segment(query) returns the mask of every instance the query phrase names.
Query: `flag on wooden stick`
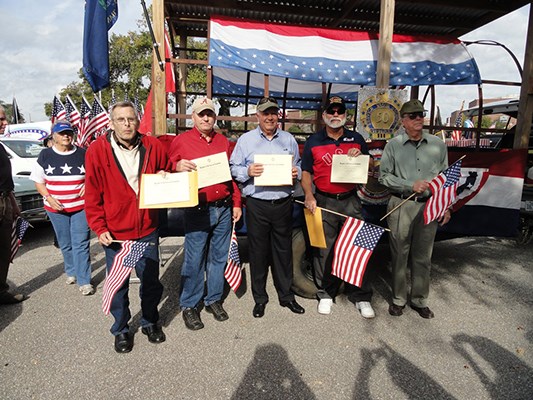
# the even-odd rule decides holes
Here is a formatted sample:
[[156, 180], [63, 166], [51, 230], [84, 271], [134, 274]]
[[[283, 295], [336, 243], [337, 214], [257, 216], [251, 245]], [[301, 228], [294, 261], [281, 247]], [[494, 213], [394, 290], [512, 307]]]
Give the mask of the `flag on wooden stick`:
[[334, 247], [334, 257], [332, 267], [332, 274], [349, 283], [356, 286], [361, 287], [364, 275], [368, 261], [384, 230], [383, 228], [365, 222], [356, 218], [348, 217], [341, 230]]
[[432, 194], [426, 203], [424, 211], [424, 223], [427, 224], [442, 217], [446, 211], [455, 201], [457, 194], [457, 189], [461, 173], [462, 160], [460, 159], [442, 172], [429, 183], [429, 188]]

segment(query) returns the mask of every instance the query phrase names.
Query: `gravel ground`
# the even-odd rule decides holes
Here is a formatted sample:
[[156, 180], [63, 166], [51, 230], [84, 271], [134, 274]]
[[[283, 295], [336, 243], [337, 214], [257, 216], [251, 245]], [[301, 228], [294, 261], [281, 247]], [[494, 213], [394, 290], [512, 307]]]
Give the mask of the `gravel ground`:
[[343, 295], [339, 298], [330, 316], [317, 315], [315, 300], [297, 299], [306, 309], [305, 315], [296, 315], [278, 305], [273, 286], [269, 281], [270, 302], [262, 319], [252, 318], [253, 301], [248, 282], [241, 297], [229, 292], [225, 305], [231, 319], [221, 323], [205, 312], [201, 314], [206, 328], [195, 333], [186, 329], [181, 318], [178, 301], [179, 271], [182, 260], [182, 238], [164, 238], [161, 243], [162, 255], [161, 279], [165, 287], [161, 308], [162, 322], [168, 341], [158, 345], [151, 344], [140, 332], [138, 284], [131, 285], [132, 326], [137, 332], [133, 351], [128, 354], [116, 354], [109, 330], [112, 320], [101, 312], [104, 266], [103, 251], [94, 238], [92, 242], [93, 280], [98, 292], [93, 296], [83, 298], [75, 285], [66, 286], [60, 251], [52, 246], [52, 232], [48, 223], [31, 228], [9, 274], [10, 284], [31, 297], [21, 304], [0, 307], [0, 399], [230, 399], [533, 399], [533, 277], [533, 246], [520, 247], [508, 239], [469, 237], [439, 242], [435, 246], [430, 305], [437, 317], [432, 320], [424, 320], [408, 308], [402, 317], [390, 317], [387, 312], [389, 299], [387, 248], [381, 245], [373, 254], [372, 267], [378, 271], [373, 302], [377, 317], [366, 321]]

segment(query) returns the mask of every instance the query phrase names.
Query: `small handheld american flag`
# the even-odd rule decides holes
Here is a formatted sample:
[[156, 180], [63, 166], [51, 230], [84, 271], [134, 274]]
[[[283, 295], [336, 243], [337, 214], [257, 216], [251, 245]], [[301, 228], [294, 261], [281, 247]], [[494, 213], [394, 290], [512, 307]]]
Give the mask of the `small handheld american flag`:
[[429, 188], [432, 193], [432, 195], [426, 203], [424, 211], [424, 223], [427, 224], [442, 217], [446, 211], [455, 201], [457, 189], [461, 175], [461, 170], [462, 160], [460, 159], [442, 172], [429, 183]]
[[30, 225], [28, 221], [20, 217], [13, 221], [11, 239], [11, 244], [10, 248], [11, 252], [10, 261], [12, 263], [15, 256], [16, 255], [21, 244], [22, 239], [27, 230]]
[[232, 289], [235, 293], [237, 291], [242, 281], [242, 273], [240, 259], [238, 249], [238, 243], [234, 227], [233, 226], [229, 251], [228, 256], [228, 260], [226, 268], [224, 274], [225, 278]]
[[141, 259], [146, 249], [150, 244], [150, 242], [144, 242], [128, 240], [122, 243], [122, 247], [120, 251], [116, 253], [113, 263], [107, 276], [104, 284], [103, 293], [103, 303], [102, 308], [105, 314], [109, 314], [112, 300], [117, 291], [120, 289], [124, 282], [130, 275], [137, 262]]

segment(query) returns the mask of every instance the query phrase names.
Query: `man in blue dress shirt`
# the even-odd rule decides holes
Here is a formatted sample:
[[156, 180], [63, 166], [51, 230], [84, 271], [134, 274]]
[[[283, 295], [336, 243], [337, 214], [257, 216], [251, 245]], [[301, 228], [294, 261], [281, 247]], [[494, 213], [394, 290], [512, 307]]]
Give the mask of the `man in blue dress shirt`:
[[297, 303], [291, 288], [293, 276], [292, 251], [292, 197], [293, 185], [281, 186], [259, 186], [254, 184], [254, 178], [260, 176], [264, 170], [264, 165], [254, 162], [255, 154], [293, 155], [292, 178], [296, 179], [301, 177], [300, 158], [297, 142], [291, 134], [278, 128], [278, 115], [279, 107], [277, 101], [271, 97], [264, 97], [258, 101], [256, 115], [259, 124], [257, 128], [242, 135], [238, 140], [230, 160], [231, 172], [235, 180], [243, 185], [242, 193], [246, 198], [247, 222], [252, 290], [255, 303], [252, 316], [259, 318], [263, 317], [268, 298], [266, 286], [269, 265], [271, 265], [273, 278], [281, 306], [289, 308], [293, 313], [302, 314], [306, 311]]

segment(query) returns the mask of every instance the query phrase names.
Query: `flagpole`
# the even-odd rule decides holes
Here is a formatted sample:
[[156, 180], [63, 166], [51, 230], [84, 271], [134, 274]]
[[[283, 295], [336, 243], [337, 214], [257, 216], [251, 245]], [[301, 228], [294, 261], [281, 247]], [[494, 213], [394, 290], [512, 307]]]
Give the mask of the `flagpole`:
[[[321, 207], [317, 207], [319, 206], [316, 207], [324, 211], [340, 216], [345, 218], [349, 218], [349, 216], [338, 212], [334, 211]], [[301, 204], [305, 206], [305, 203], [299, 200], [293, 200], [297, 203]], [[386, 228], [380, 227], [386, 231], [390, 232], [390, 229]], [[375, 225], [368, 222], [364, 222], [371, 225]], [[376, 224], [375, 226], [377, 226]]]
[[[415, 192], [405, 199], [381, 218], [380, 221], [381, 221], [387, 217], [391, 214], [408, 201], [416, 195], [417, 193]], [[465, 154], [462, 156], [451, 165], [446, 168], [447, 169], [449, 168], [467, 156]]]

